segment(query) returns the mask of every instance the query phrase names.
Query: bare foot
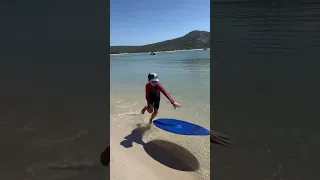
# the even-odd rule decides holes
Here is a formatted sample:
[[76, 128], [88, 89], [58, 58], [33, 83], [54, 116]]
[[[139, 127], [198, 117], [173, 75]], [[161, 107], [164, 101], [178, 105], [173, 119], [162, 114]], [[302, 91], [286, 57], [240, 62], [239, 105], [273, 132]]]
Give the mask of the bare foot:
[[141, 114], [144, 114], [147, 109], [145, 107], [141, 110]]

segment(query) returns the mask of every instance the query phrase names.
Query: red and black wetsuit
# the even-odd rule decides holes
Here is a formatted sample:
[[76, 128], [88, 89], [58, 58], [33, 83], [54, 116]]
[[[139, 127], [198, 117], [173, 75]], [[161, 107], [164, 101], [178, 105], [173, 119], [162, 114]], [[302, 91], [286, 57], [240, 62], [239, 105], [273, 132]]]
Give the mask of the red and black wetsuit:
[[174, 101], [164, 88], [162, 87], [160, 83], [158, 83], [154, 86], [153, 86], [149, 83], [147, 83], [145, 87], [146, 95], [146, 99], [149, 106], [151, 104], [155, 109], [159, 109], [160, 103], [160, 92], [162, 92], [168, 99], [171, 103], [171, 105]]

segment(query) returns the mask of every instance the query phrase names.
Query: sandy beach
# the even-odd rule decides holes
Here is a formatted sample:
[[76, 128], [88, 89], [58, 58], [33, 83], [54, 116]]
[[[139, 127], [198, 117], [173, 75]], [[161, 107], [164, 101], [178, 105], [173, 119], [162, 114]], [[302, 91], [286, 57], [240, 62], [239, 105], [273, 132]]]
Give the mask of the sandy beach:
[[[110, 153], [111, 157], [110, 170], [110, 179], [113, 180], [162, 180], [166, 179], [173, 180], [179, 179], [192, 180], [196, 180], [201, 179], [197, 173], [179, 170], [174, 169], [166, 166], [160, 163], [149, 156], [145, 149], [150, 148], [152, 153], [162, 155], [167, 153], [164, 148], [158, 147], [154, 144], [148, 147], [134, 143], [132, 147], [126, 148], [118, 142], [123, 142], [123, 138], [129, 133], [120, 128], [115, 125], [111, 125], [110, 142], [111, 149]], [[157, 157], [162, 158], [165, 163], [171, 164], [171, 166], [179, 166], [186, 169], [188, 165], [184, 164], [176, 158], [172, 157]], [[193, 167], [188, 167], [191, 169]]]
[[[203, 148], [204, 137], [187, 137], [168, 133], [148, 123], [149, 114], [141, 115], [139, 109], [142, 104], [133, 100], [127, 99], [126, 101], [120, 100], [111, 101], [111, 106], [110, 139], [110, 180], [160, 180], [164, 179], [175, 180], [181, 178], [188, 180], [207, 180], [209, 174], [205, 174], [203, 166], [207, 165], [202, 159], [205, 152]], [[158, 118], [172, 116], [173, 110], [170, 110], [168, 105], [164, 103], [163, 109], [169, 109], [160, 112]], [[197, 143], [196, 148], [189, 145]], [[177, 117], [181, 117], [180, 113]], [[112, 106], [116, 104], [117, 107]]]
[[[209, 129], [210, 123], [209, 86], [208, 71], [202, 71], [210, 66], [210, 51], [190, 51], [186, 52], [166, 53], [159, 53], [156, 60], [150, 60], [149, 54], [138, 56], [133, 55], [119, 56], [112, 56], [111, 61], [110, 119], [110, 152], [111, 156], [110, 171], [111, 180], [142, 179], [158, 180], [163, 179], [175, 180], [181, 178], [189, 180], [210, 180], [210, 149], [208, 136], [186, 136], [170, 133], [162, 130], [153, 125], [149, 125], [150, 113], [141, 114], [141, 109], [146, 103], [144, 91], [147, 75], [149, 72], [157, 72], [161, 78], [162, 84], [176, 101], [182, 104], [182, 108], [174, 109], [165, 96], [162, 96], [161, 104], [157, 118], [175, 118], [198, 124]], [[194, 93], [199, 94], [196, 96], [189, 96]]]

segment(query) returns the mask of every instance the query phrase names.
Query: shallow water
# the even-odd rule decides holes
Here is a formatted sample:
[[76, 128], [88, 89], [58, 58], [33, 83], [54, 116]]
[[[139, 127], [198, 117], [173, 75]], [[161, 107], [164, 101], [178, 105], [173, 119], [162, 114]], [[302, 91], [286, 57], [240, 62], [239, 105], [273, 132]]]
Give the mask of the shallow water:
[[[176, 101], [182, 104], [182, 108], [175, 110], [173, 108], [165, 96], [162, 96], [158, 117], [168, 117], [181, 119], [201, 125], [207, 128], [210, 127], [210, 56], [210, 51], [189, 51], [185, 52], [171, 52], [159, 53], [155, 56], [151, 56], [146, 54], [114, 55], [110, 55], [111, 83], [111, 122], [125, 129], [130, 133], [135, 128], [137, 123], [148, 123], [149, 114], [141, 115], [140, 112], [142, 108], [146, 103], [145, 98], [144, 89], [148, 73], [153, 72], [157, 73], [161, 83]], [[146, 143], [152, 140], [157, 139], [167, 140], [176, 144], [180, 145], [190, 151], [198, 160], [200, 164], [200, 168], [197, 172], [202, 175], [203, 179], [210, 179], [210, 154], [209, 137], [192, 137], [177, 135], [165, 132], [153, 126], [149, 131], [145, 133], [143, 139]]]
[[320, 135], [317, 127], [319, 116], [319, 79], [320, 15], [320, 6], [318, 2], [310, 0], [298, 1], [246, 1], [230, 0], [223, 3], [213, 1], [211, 5], [212, 26], [211, 37], [212, 41], [211, 46], [213, 51], [211, 72], [214, 78], [214, 96], [215, 100], [210, 103], [214, 107], [212, 117], [215, 130], [229, 134], [234, 139], [230, 148], [215, 147], [211, 167], [214, 179], [236, 180], [259, 179], [319, 179], [319, 173], [315, 170], [319, 160], [318, 154], [320, 147], [319, 139]]

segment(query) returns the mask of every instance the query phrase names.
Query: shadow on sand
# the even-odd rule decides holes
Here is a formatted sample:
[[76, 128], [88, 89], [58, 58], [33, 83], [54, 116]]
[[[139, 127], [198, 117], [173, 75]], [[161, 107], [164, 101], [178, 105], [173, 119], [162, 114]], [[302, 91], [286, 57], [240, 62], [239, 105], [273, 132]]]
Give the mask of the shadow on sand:
[[151, 129], [151, 125], [149, 124], [137, 124], [137, 127], [133, 130], [132, 130], [131, 134], [127, 135], [124, 139], [120, 144], [126, 148], [129, 148], [133, 146], [133, 142], [137, 143], [138, 144], [143, 145], [145, 144], [142, 139], [145, 132], [146, 132]]
[[147, 143], [143, 146], [147, 154], [153, 158], [153, 159], [166, 166], [176, 170], [183, 171], [195, 171], [199, 169], [199, 163], [197, 159], [193, 154], [183, 147], [171, 142], [163, 140], [154, 140]]
[[104, 166], [108, 166], [110, 163], [110, 146], [107, 146], [101, 154], [100, 157], [100, 163]]
[[162, 140], [153, 140], [147, 143], [143, 142], [142, 137], [143, 139], [143, 134], [147, 131], [151, 129], [151, 125], [144, 125], [138, 124], [136, 128], [132, 131], [130, 135], [126, 136], [120, 144], [127, 148], [132, 147], [133, 143], [134, 142], [138, 144], [142, 145], [147, 154], [155, 160], [164, 165], [170, 168], [181, 171], [195, 171], [199, 169], [199, 163], [196, 157], [190, 152], [186, 149], [174, 143], [168, 141]]

